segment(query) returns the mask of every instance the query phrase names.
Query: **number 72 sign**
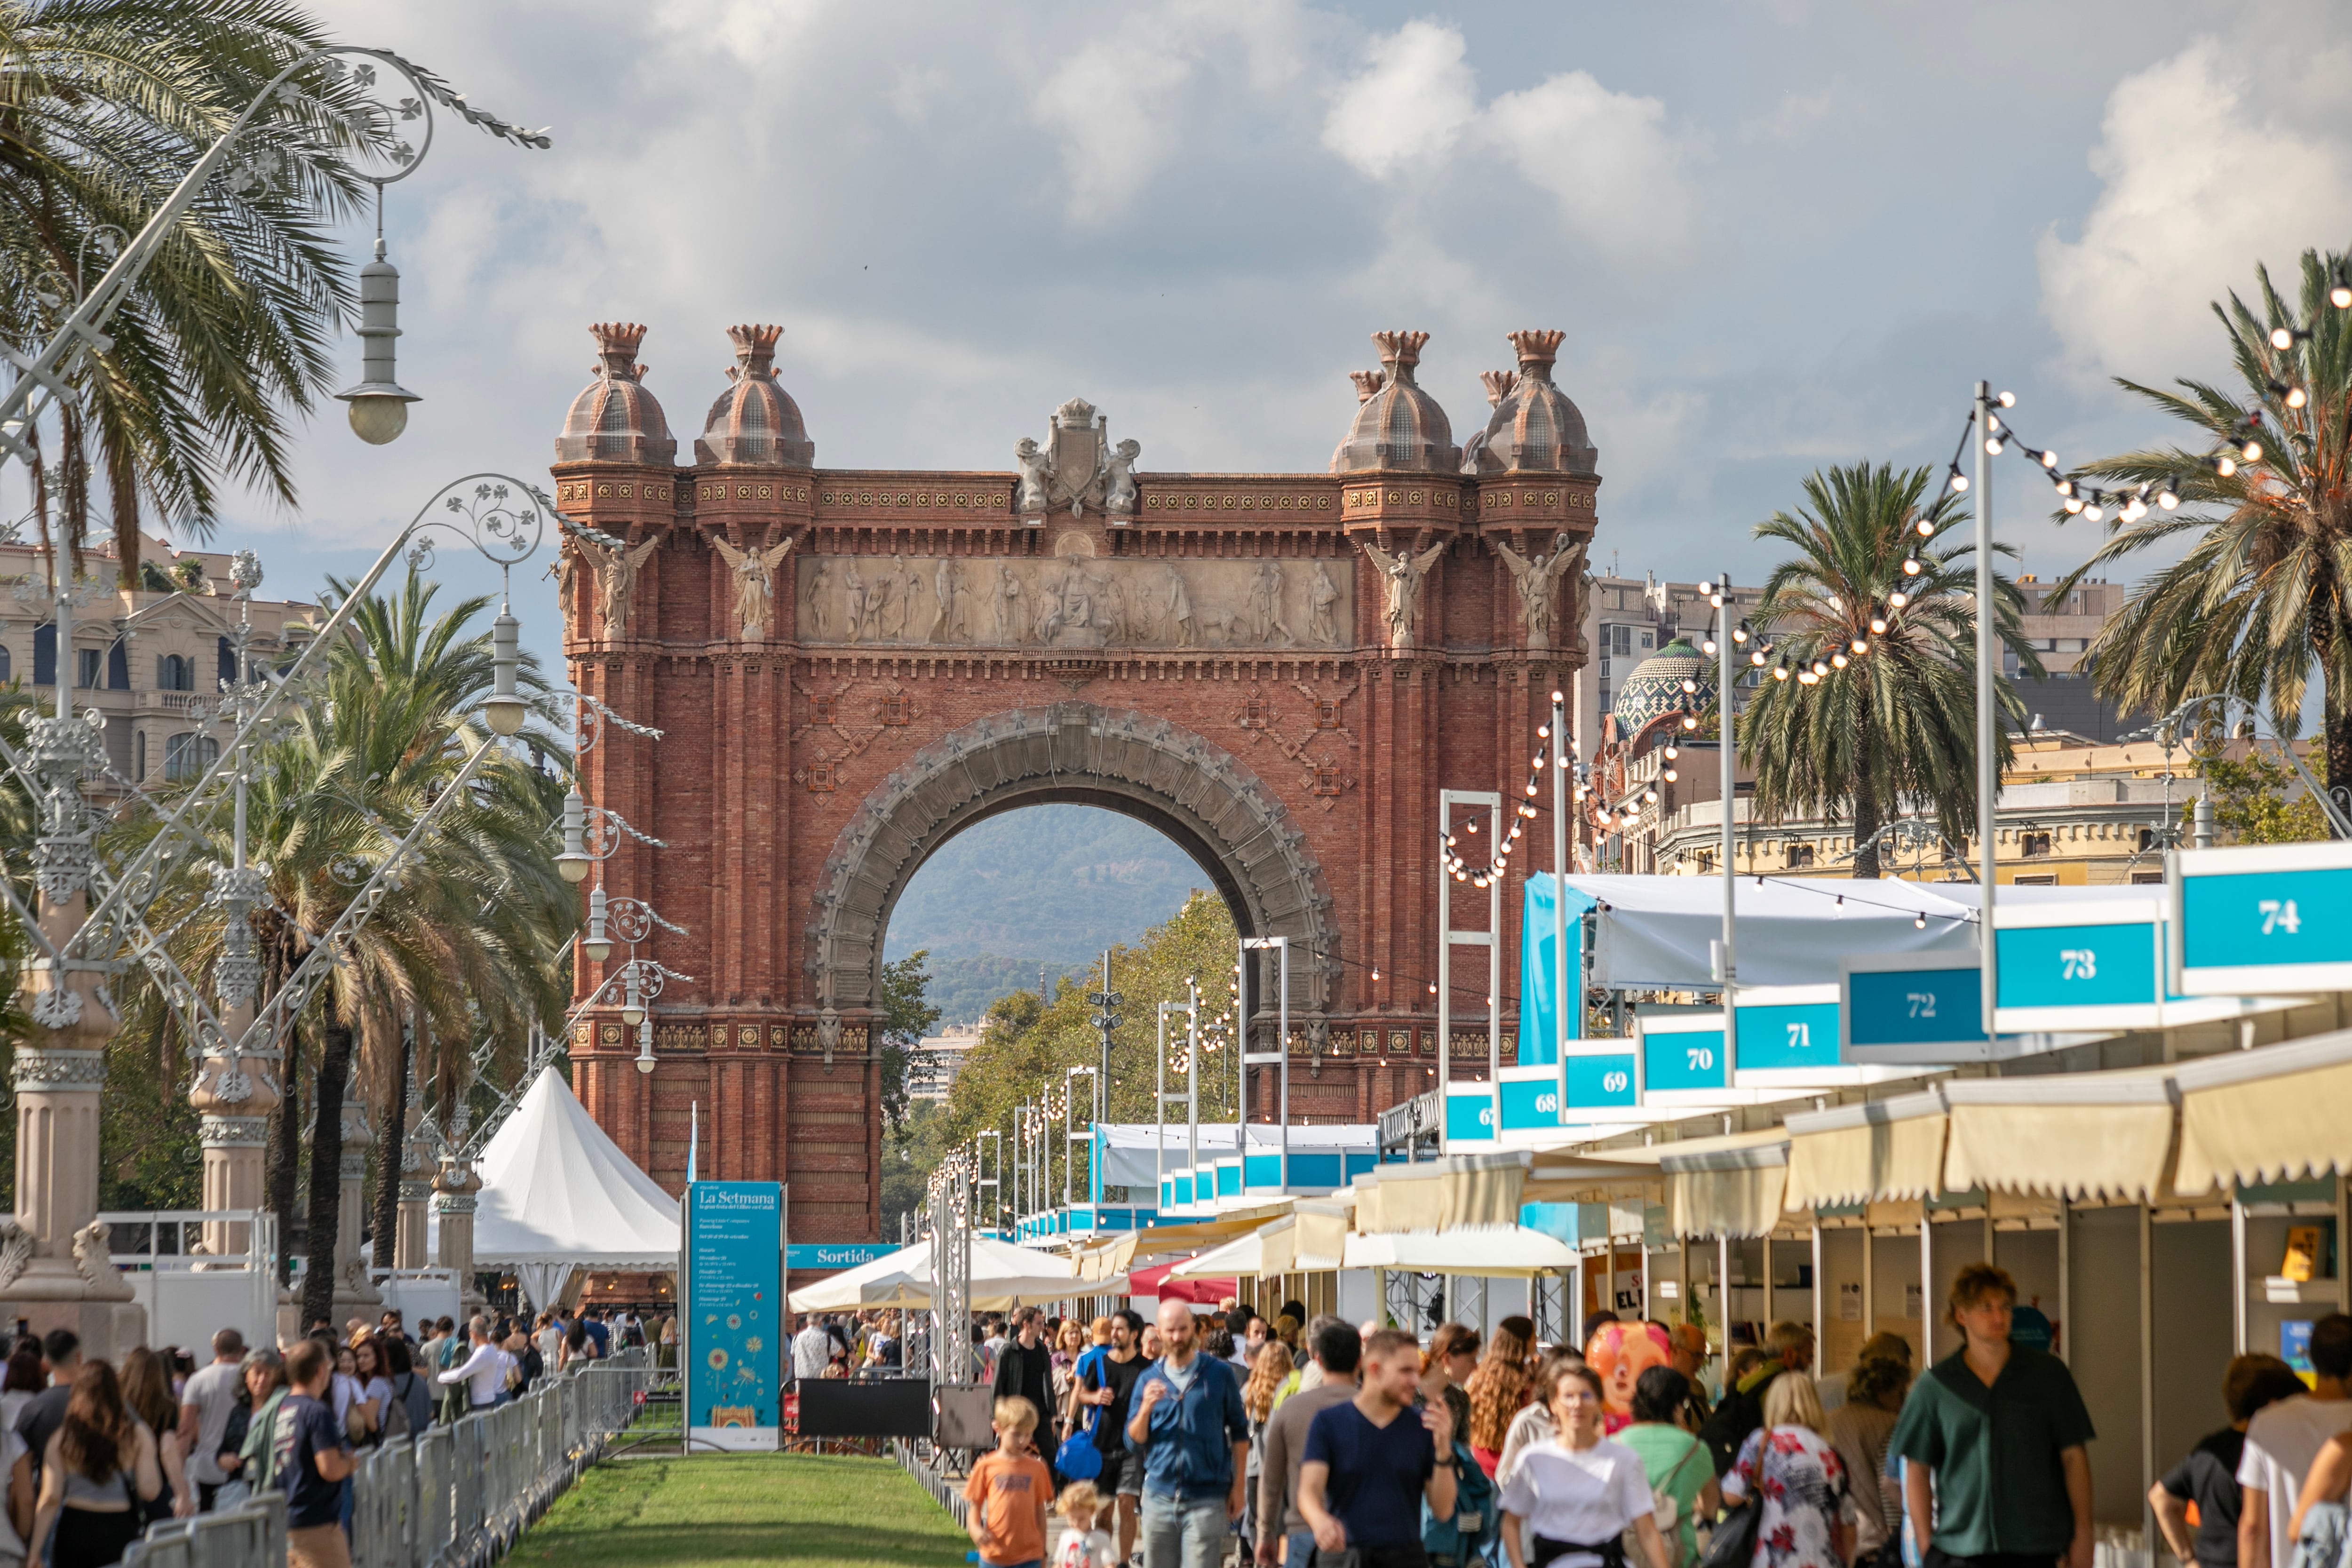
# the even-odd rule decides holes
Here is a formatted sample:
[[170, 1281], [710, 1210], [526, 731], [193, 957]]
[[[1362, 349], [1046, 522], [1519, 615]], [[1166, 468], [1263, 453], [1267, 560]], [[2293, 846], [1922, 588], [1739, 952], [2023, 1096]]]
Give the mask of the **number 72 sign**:
[[2169, 964], [2174, 991], [2184, 995], [2269, 995], [2352, 988], [2352, 843], [2336, 842], [2177, 851], [2167, 858], [2172, 906]]

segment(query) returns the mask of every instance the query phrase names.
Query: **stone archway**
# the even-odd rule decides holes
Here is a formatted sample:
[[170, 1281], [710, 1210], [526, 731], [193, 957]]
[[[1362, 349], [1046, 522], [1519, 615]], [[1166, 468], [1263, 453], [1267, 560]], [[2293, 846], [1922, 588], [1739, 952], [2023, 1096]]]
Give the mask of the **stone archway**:
[[1318, 1036], [1340, 965], [1331, 898], [1322, 871], [1279, 798], [1232, 754], [1162, 718], [1069, 701], [982, 718], [924, 747], [867, 795], [835, 839], [814, 897], [807, 960], [824, 1033], [877, 1005], [884, 940], [891, 910], [925, 858], [959, 832], [993, 815], [1032, 805], [1074, 801], [1118, 811], [1154, 826], [1189, 853], [1213, 879], [1244, 935], [1286, 935], [1292, 948], [1292, 1007], [1299, 1026]]

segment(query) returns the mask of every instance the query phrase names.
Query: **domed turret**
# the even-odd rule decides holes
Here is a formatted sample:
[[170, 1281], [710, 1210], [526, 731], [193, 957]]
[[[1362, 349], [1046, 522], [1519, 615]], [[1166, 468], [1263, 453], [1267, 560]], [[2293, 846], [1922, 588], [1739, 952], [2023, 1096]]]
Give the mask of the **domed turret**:
[[1477, 473], [1532, 471], [1595, 474], [1598, 452], [1589, 443], [1583, 415], [1552, 381], [1552, 367], [1563, 333], [1556, 331], [1522, 331], [1507, 334], [1518, 357], [1518, 373], [1487, 373], [1486, 380], [1494, 411], [1481, 437], [1471, 443]]
[[1375, 382], [1371, 373], [1353, 373], [1360, 396], [1360, 407], [1348, 437], [1337, 447], [1330, 468], [1333, 473], [1363, 472], [1381, 469], [1450, 472], [1458, 467], [1461, 453], [1452, 441], [1449, 420], [1433, 398], [1417, 385], [1414, 375], [1420, 352], [1429, 336], [1427, 332], [1394, 331], [1373, 334], [1384, 366]]
[[711, 405], [703, 434], [695, 443], [696, 462], [813, 468], [814, 445], [807, 437], [800, 411], [775, 379], [772, 364], [775, 344], [783, 329], [771, 325], [735, 325], [727, 330], [736, 347], [737, 363], [727, 372], [732, 385]]
[[646, 328], [635, 323], [598, 323], [589, 328], [599, 344], [595, 380], [574, 399], [556, 444], [557, 461], [595, 460], [667, 466], [674, 460], [677, 447], [658, 402], [641, 384], [645, 371], [635, 357]]
[[[1635, 668], [1625, 679], [1610, 707], [1619, 737], [1629, 740], [1651, 721], [1685, 708], [1702, 717], [1713, 711], [1716, 704], [1717, 677], [1715, 663], [1680, 636]], [[1687, 692], [1683, 683], [1687, 679], [1697, 689]]]

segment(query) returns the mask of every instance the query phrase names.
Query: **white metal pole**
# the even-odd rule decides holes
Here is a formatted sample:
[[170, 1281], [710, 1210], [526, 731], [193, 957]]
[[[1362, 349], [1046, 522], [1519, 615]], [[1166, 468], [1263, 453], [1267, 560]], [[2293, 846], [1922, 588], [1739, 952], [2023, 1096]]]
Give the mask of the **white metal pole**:
[[1992, 404], [1988, 382], [1979, 381], [1975, 387], [1975, 496], [1977, 711], [1980, 913], [1979, 932], [1982, 1026], [1987, 1037], [1992, 1037], [1997, 990], [1997, 952], [1993, 938], [1996, 874], [1997, 800], [2000, 782], [1997, 749], [1998, 716], [1994, 702], [1997, 616], [1994, 604], [1991, 469]]
[[1721, 824], [1723, 1063], [1727, 1087], [1737, 1068], [1735, 914], [1737, 877], [1734, 865], [1735, 828], [1734, 673], [1731, 586], [1727, 574], [1717, 582], [1717, 634], [1718, 662], [1718, 737]]
[[1504, 941], [1503, 920], [1503, 889], [1507, 863], [1500, 854], [1504, 829], [1497, 811], [1492, 828], [1496, 835], [1495, 858], [1498, 867], [1489, 876], [1490, 910], [1489, 916], [1488, 1031], [1489, 1059], [1487, 1079], [1490, 1104], [1488, 1135], [1498, 1140], [1503, 1132], [1502, 1097], [1500, 1075], [1501, 969]]
[[1197, 1175], [1198, 1159], [1198, 1082], [1201, 1047], [1199, 1034], [1199, 996], [1197, 982], [1188, 977], [1188, 1024], [1187, 1103], [1188, 1158]]
[[[1277, 1008], [1278, 1044], [1281, 1055], [1278, 1066], [1278, 1135], [1280, 1191], [1286, 1194], [1289, 1194], [1288, 1160], [1288, 1085], [1290, 1057], [1287, 1024], [1288, 978], [1288, 951], [1286, 935], [1272, 938], [1277, 948], [1280, 993]], [[1244, 1150], [1243, 1186], [1246, 1190], [1246, 1157]]]
[[1565, 947], [1565, 879], [1568, 872], [1568, 836], [1567, 743], [1563, 692], [1556, 689], [1551, 695], [1551, 744], [1553, 829], [1554, 910], [1555, 1061], [1557, 1072], [1556, 1115], [1565, 1123], [1568, 1101], [1566, 1044], [1570, 1037], [1581, 1037], [1581, 988], [1575, 998], [1578, 1028], [1574, 1037], [1570, 1034], [1570, 1002], [1568, 985], [1568, 961]]
[[1437, 997], [1437, 1062], [1435, 1075], [1439, 1147], [1442, 1152], [1450, 1147], [1448, 1093], [1451, 1068], [1450, 1026], [1452, 925], [1451, 921], [1452, 874], [1447, 860], [1445, 840], [1450, 832], [1451, 806], [1444, 791], [1440, 795], [1437, 831], [1438, 888], [1440, 896]]

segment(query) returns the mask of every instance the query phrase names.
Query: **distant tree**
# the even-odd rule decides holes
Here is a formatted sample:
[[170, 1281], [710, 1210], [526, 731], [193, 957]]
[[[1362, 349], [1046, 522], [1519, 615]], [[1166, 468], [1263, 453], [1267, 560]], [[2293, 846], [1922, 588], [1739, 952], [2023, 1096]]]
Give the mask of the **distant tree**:
[[2203, 775], [2212, 795], [2215, 826], [2237, 844], [2267, 844], [2324, 841], [2330, 837], [2329, 827], [2317, 802], [2300, 784], [2290, 766], [2253, 751], [2241, 760], [2233, 760], [2216, 752], [2200, 759]]
[[942, 1009], [928, 1001], [927, 950], [918, 950], [904, 958], [883, 965], [882, 983], [885, 1016], [881, 1036], [881, 1099], [888, 1127], [894, 1133], [902, 1125], [908, 1111], [908, 1079], [912, 1052], [940, 1022]]

